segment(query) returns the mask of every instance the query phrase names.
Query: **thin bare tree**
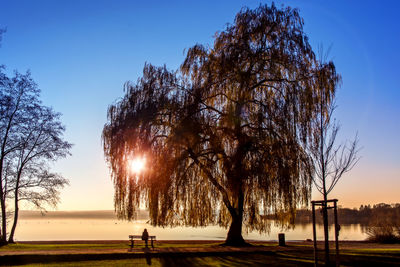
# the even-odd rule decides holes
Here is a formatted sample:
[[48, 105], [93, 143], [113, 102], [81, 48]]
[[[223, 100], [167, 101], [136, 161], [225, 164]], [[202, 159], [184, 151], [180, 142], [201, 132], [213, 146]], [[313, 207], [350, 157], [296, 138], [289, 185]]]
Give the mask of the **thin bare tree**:
[[[48, 163], [68, 155], [71, 144], [62, 139], [65, 128], [60, 121], [60, 114], [55, 112], [50, 108], [43, 105], [39, 98], [40, 91], [30, 76], [30, 72], [23, 74], [16, 72], [14, 77], [10, 78], [0, 71], [0, 198], [2, 221], [1, 243], [14, 242], [14, 235], [18, 220], [19, 201], [29, 201], [41, 208], [43, 203], [53, 204], [57, 202], [59, 189], [69, 182], [58, 174], [50, 173]], [[10, 202], [14, 202], [13, 223], [7, 242], [7, 206]]]
[[[336, 144], [337, 139], [337, 135], [340, 129], [340, 125], [333, 117], [333, 113], [336, 107], [335, 102], [335, 97], [337, 88], [341, 81], [340, 75], [336, 73], [335, 65], [331, 62], [327, 62], [321, 56], [316, 64], [315, 79], [316, 89], [314, 98], [317, 104], [317, 111], [313, 121], [313, 130], [312, 139], [309, 143], [308, 153], [313, 162], [314, 170], [313, 181], [316, 188], [322, 195], [324, 201], [328, 201], [328, 195], [333, 189], [344, 174], [352, 169], [359, 160], [358, 154], [358, 139], [356, 135], [353, 141]], [[329, 263], [329, 246], [328, 223], [328, 217], [327, 206], [325, 205], [322, 210], [324, 227], [325, 249], [325, 261]]]

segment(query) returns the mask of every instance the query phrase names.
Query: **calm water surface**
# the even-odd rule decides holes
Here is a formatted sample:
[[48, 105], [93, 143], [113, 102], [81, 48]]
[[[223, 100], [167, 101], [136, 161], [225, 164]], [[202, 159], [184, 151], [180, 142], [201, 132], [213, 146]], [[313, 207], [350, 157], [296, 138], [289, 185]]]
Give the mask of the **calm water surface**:
[[[127, 222], [109, 219], [26, 219], [20, 221], [17, 227], [15, 238], [18, 241], [62, 240], [123, 240], [128, 239], [128, 235], [133, 234], [141, 234], [144, 228], [148, 229], [150, 235], [156, 235], [158, 240], [224, 240], [228, 230], [217, 226], [211, 226], [203, 228], [182, 227], [168, 228], [152, 227], [144, 221]], [[260, 234], [257, 232], [244, 233], [244, 238], [251, 240], [277, 240], [279, 233], [284, 232], [286, 236], [286, 240], [304, 240], [312, 237], [312, 224], [297, 225], [295, 229], [287, 230], [283, 230], [272, 223], [270, 234]], [[351, 225], [341, 225], [340, 240], [363, 240], [367, 237], [360, 224], [353, 224]], [[317, 239], [323, 239], [323, 225], [317, 225]], [[334, 238], [334, 230], [331, 226], [330, 233], [330, 238]]]

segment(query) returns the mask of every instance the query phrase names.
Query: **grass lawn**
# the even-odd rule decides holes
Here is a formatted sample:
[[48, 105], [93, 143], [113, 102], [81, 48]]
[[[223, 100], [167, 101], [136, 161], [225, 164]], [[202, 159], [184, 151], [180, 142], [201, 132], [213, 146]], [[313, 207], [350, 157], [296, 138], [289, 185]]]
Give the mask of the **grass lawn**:
[[183, 257], [179, 258], [173, 257], [147, 258], [137, 258], [117, 260], [86, 261], [68, 262], [61, 262], [33, 264], [23, 265], [26, 266], [101, 266], [152, 266], [156, 267], [167, 266], [179, 266], [183, 267], [188, 266], [238, 266], [285, 266], [313, 266], [313, 261], [288, 258], [283, 256], [265, 255], [256, 254], [254, 255], [226, 256], [200, 257]]
[[[199, 257], [167, 257], [143, 258], [137, 258], [114, 260], [75, 261], [71, 262], [66, 261], [62, 262], [55, 262], [23, 265], [26, 266], [151, 266], [157, 267], [162, 266], [227, 266], [276, 266], [313, 266], [313, 258], [309, 255], [299, 255], [287, 253], [277, 253], [273, 255], [254, 254], [250, 255]], [[350, 254], [345, 253], [342, 257], [341, 266], [399, 266], [400, 261], [399, 252], [395, 258], [389, 255], [379, 254], [369, 255], [364, 253]], [[321, 253], [320, 260], [324, 256]], [[321, 266], [324, 263], [320, 262]]]
[[[0, 248], [0, 265], [49, 266], [147, 266], [177, 266], [181, 267], [188, 266], [313, 266], [313, 253], [312, 244], [305, 242], [297, 242], [291, 243], [286, 247], [278, 247], [276, 242], [255, 242], [253, 247], [240, 249], [219, 246], [222, 242], [214, 241], [157, 241], [155, 250], [144, 250], [142, 244], [132, 252], [129, 251], [128, 241], [89, 241], [71, 242], [65, 241], [63, 242], [46, 242], [40, 243], [30, 242], [11, 244]], [[400, 266], [400, 244], [388, 246], [373, 243], [351, 242], [344, 242], [340, 251], [340, 261], [343, 266]], [[321, 264], [324, 257], [321, 250], [318, 256]], [[334, 249], [330, 260], [335, 261]]]

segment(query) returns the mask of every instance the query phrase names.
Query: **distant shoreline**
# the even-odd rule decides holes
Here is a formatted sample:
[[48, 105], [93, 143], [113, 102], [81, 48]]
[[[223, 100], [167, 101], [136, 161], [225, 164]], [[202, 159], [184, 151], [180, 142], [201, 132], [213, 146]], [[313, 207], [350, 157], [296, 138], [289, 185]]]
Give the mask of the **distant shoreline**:
[[[26, 219], [113, 219], [118, 220], [117, 216], [113, 210], [99, 210], [77, 211], [50, 211], [44, 212], [38, 211], [24, 210], [19, 211], [19, 218], [23, 220]], [[139, 210], [137, 216], [137, 220], [148, 220], [149, 218], [148, 211], [144, 210]]]

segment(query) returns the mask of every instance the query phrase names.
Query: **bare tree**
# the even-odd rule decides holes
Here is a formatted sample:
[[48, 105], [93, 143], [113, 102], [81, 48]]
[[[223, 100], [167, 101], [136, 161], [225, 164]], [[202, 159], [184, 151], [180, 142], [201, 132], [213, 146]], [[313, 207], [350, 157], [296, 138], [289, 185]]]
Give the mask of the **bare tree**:
[[[314, 168], [314, 174], [313, 181], [317, 190], [322, 194], [324, 201], [328, 201], [328, 195], [339, 181], [343, 174], [351, 170], [359, 159], [357, 155], [358, 150], [357, 146], [358, 142], [357, 135], [352, 142], [347, 142], [336, 145], [336, 139], [340, 126], [337, 121], [333, 118], [333, 113], [336, 107], [334, 99], [338, 85], [342, 79], [336, 72], [335, 65], [331, 62], [327, 62], [321, 58], [316, 64], [315, 81], [316, 87], [314, 100], [316, 100], [317, 112], [313, 122], [313, 130], [312, 139], [309, 143], [309, 155], [312, 160]], [[325, 248], [325, 260], [329, 263], [329, 246], [328, 223], [328, 217], [327, 206], [325, 205], [322, 210], [324, 226]]]
[[13, 242], [14, 235], [18, 220], [19, 202], [25, 200], [32, 202], [38, 207], [42, 207], [42, 203], [56, 204], [58, 199], [58, 190], [69, 182], [58, 174], [49, 172], [48, 162], [54, 161], [68, 155], [71, 144], [61, 139], [65, 128], [60, 121], [60, 114], [55, 112], [50, 108], [43, 105], [39, 99], [40, 90], [31, 78], [29, 71], [26, 75], [16, 72], [14, 77], [8, 78], [4, 73], [0, 73], [0, 103], [0, 140], [1, 144], [0, 155], [0, 199], [2, 214], [2, 234], [1, 238], [3, 243], [7, 243], [7, 214], [6, 207], [10, 200], [14, 202], [14, 220], [9, 237], [9, 242]]
[[19, 202], [24, 200], [32, 203], [38, 208], [43, 208], [43, 204], [46, 203], [55, 206], [58, 201], [59, 189], [63, 188], [69, 182], [64, 178], [57, 174], [49, 172], [48, 161], [54, 161], [61, 157], [66, 156], [71, 145], [60, 138], [65, 129], [59, 120], [60, 114], [56, 113], [50, 108], [38, 105], [30, 115], [30, 121], [24, 128], [20, 141], [20, 145], [15, 154], [14, 161], [14, 171], [13, 175], [9, 177], [10, 190], [13, 190], [14, 210], [14, 218], [8, 242], [14, 242], [14, 235], [18, 220]]

